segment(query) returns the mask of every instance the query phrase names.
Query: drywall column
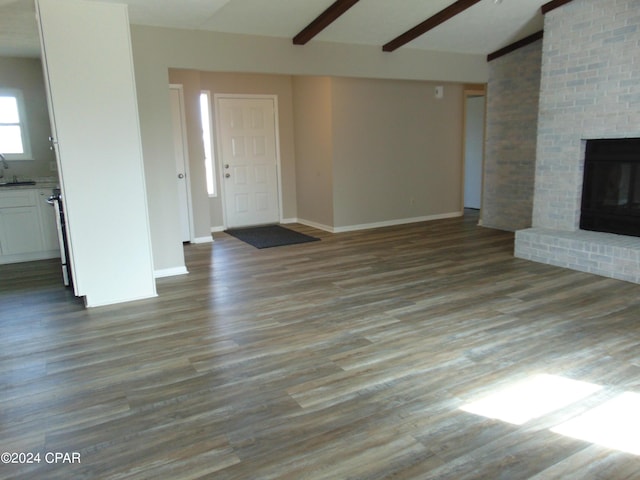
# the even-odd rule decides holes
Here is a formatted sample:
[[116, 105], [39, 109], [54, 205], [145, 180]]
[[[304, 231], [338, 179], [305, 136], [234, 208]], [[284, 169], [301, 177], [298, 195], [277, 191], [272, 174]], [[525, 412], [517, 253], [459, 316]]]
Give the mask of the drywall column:
[[85, 297], [86, 306], [103, 305], [156, 296], [136, 95], [127, 9], [125, 5], [73, 0], [38, 0], [37, 4], [50, 109], [68, 228], [76, 294]]

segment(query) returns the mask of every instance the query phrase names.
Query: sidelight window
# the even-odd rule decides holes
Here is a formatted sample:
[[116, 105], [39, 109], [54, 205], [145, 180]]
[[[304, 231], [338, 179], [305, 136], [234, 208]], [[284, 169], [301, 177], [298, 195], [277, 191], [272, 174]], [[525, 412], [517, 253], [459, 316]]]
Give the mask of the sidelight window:
[[200, 112], [202, 128], [204, 150], [205, 156], [205, 164], [207, 191], [209, 196], [216, 196], [215, 166], [215, 162], [213, 150], [212, 125], [211, 120], [211, 114], [210, 91], [202, 91], [200, 95]]

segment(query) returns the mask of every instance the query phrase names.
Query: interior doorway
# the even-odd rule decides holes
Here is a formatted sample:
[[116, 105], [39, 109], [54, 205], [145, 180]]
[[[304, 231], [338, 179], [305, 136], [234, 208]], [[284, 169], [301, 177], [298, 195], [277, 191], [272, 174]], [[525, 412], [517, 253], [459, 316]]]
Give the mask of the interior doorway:
[[480, 210], [482, 203], [482, 182], [484, 151], [485, 117], [486, 99], [485, 90], [465, 90], [464, 115], [464, 173], [463, 204], [465, 208]]

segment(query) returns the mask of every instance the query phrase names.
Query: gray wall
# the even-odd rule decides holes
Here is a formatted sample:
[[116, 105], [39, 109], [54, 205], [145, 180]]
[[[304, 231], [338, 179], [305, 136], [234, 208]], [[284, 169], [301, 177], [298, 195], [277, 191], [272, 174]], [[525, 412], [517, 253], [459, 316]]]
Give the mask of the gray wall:
[[10, 161], [10, 168], [5, 174], [6, 176], [33, 177], [56, 177], [58, 172], [50, 170], [50, 162], [55, 163], [55, 156], [49, 148], [50, 145], [48, 139], [51, 133], [42, 67], [40, 59], [26, 58], [0, 57], [0, 88], [9, 88], [22, 90], [24, 99], [31, 146], [34, 161]]
[[455, 214], [462, 212], [462, 131], [463, 89], [461, 84], [446, 84], [444, 99], [434, 98], [435, 83], [410, 81], [369, 79], [334, 78], [333, 83], [333, 123], [334, 227], [345, 227], [438, 215]]
[[434, 99], [435, 83], [430, 82], [332, 77], [295, 77], [294, 84], [298, 194], [298, 216], [301, 221], [339, 231], [362, 227], [422, 219], [427, 217], [460, 215], [462, 210], [462, 84], [446, 84], [444, 99]]
[[542, 41], [537, 41], [502, 57], [489, 62], [489, 80], [487, 88], [486, 138], [481, 222], [483, 226], [512, 231], [531, 226], [535, 170], [538, 110], [542, 48]]
[[294, 102], [297, 208], [299, 218], [311, 223], [326, 227], [334, 225], [333, 176], [332, 96], [332, 80], [328, 77], [318, 77], [296, 76], [293, 80], [293, 96]]
[[181, 68], [205, 71], [313, 75], [330, 75], [481, 83], [487, 80], [487, 66], [483, 56], [427, 52], [406, 48], [390, 54], [382, 52], [379, 47], [333, 44], [322, 42], [313, 42], [303, 47], [292, 45], [290, 39], [282, 39], [154, 27], [132, 26], [133, 54], [138, 97], [155, 267], [160, 270], [178, 269], [184, 265], [184, 256], [180, 239], [174, 162], [168, 88], [169, 80], [168, 68]]
[[[330, 229], [337, 229], [438, 215], [453, 215], [461, 213], [462, 111], [462, 85], [446, 84], [444, 99], [434, 99], [435, 83], [412, 81], [206, 72], [170, 68], [169, 81], [184, 85], [194, 216], [198, 236], [204, 236], [209, 228], [222, 226], [222, 197], [212, 197], [207, 206], [197, 98], [202, 88], [214, 93], [274, 94], [278, 96], [280, 145], [284, 219], [296, 219]], [[218, 165], [218, 186], [221, 180], [221, 170]]]

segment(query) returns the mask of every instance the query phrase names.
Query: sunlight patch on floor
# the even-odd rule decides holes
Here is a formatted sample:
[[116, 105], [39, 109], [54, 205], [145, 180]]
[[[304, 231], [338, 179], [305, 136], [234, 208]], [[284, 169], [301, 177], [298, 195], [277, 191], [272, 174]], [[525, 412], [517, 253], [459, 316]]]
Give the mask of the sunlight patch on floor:
[[551, 431], [567, 436], [636, 455], [640, 455], [640, 394], [629, 392], [625, 392], [609, 401], [551, 429]]
[[503, 421], [517, 425], [521, 425], [531, 420], [564, 407], [590, 395], [603, 388], [599, 385], [548, 374], [535, 375], [480, 400], [461, 406], [461, 410], [471, 413]]

